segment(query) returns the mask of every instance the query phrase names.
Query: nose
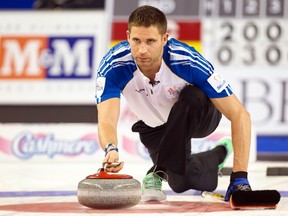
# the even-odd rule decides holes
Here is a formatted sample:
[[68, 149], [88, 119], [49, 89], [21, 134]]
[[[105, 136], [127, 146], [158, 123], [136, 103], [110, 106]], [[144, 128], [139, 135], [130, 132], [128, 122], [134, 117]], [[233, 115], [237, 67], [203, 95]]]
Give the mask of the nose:
[[147, 52], [147, 46], [145, 44], [141, 44], [139, 49], [139, 53], [144, 54]]

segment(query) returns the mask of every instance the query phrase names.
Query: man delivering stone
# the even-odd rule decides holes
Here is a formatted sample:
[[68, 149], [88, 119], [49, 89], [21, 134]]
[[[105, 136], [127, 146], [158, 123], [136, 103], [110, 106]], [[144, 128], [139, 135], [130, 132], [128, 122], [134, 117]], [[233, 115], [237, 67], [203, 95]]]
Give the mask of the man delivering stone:
[[[251, 134], [251, 124], [249, 114], [239, 101], [229, 85], [206, 59], [192, 47], [175, 39], [168, 39], [167, 26], [167, 21], [164, 13], [152, 6], [142, 6], [133, 11], [128, 20], [127, 40], [116, 45], [105, 55], [98, 68], [96, 86], [96, 100], [98, 112], [99, 134], [100, 143], [105, 152], [104, 162], [113, 163], [119, 160], [117, 141], [117, 126], [120, 109], [120, 94], [122, 93], [131, 109], [139, 119], [132, 127], [132, 131], [138, 132], [142, 143], [147, 148], [154, 165], [147, 173], [144, 179], [142, 188], [144, 201], [164, 201], [167, 197], [162, 190], [162, 178], [166, 179], [173, 191], [180, 193], [190, 189], [205, 191], [212, 191], [216, 189], [218, 181], [218, 174], [229, 154], [234, 150], [233, 171], [231, 175], [231, 181], [226, 194], [225, 200], [227, 201], [235, 191], [252, 191], [247, 176]], [[216, 129], [223, 114], [231, 123], [231, 129], [232, 139], [226, 138], [219, 140], [214, 149], [203, 153], [191, 154], [191, 139], [206, 137]], [[119, 172], [125, 164], [121, 162], [119, 166], [106, 169], [110, 172]]]

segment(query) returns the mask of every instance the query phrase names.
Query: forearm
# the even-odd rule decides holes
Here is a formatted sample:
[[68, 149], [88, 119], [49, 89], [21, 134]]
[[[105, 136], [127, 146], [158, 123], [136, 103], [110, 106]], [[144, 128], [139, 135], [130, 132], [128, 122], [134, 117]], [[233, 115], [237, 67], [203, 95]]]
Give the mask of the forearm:
[[236, 120], [231, 121], [232, 131], [232, 139], [234, 151], [233, 172], [242, 171], [247, 171], [248, 167], [249, 157], [250, 152], [251, 134], [251, 123], [250, 116], [248, 112], [244, 110], [235, 118], [234, 119]]
[[[109, 163], [118, 162], [119, 160], [118, 148], [116, 147], [118, 143], [117, 140], [117, 132], [115, 124], [110, 124], [106, 122], [99, 123], [98, 130], [100, 144], [103, 150], [105, 149], [105, 156], [102, 162], [103, 163]], [[106, 168], [106, 171], [111, 172], [119, 172], [123, 167], [124, 166], [124, 162], [123, 161], [116, 167], [114, 167]], [[114, 144], [110, 146], [106, 146], [111, 143], [111, 144]]]
[[111, 143], [117, 146], [117, 125], [119, 116], [120, 108], [120, 100], [117, 98], [113, 98], [108, 100], [107, 100], [97, 105], [98, 113], [98, 133], [100, 144], [103, 150], [109, 143]]
[[102, 148], [104, 150], [107, 145], [107, 144], [111, 143], [117, 146], [118, 142], [117, 137], [117, 132], [116, 128], [112, 125], [108, 123], [106, 123], [102, 122], [104, 123], [99, 123], [98, 128], [99, 141]]
[[[97, 103], [98, 117], [98, 133], [100, 144], [103, 150], [107, 147], [109, 147], [105, 150], [104, 160], [103, 158], [102, 163], [109, 163], [118, 162], [119, 158], [118, 150], [117, 145], [118, 144], [117, 137], [117, 127], [120, 111], [120, 99], [118, 98], [112, 98], [107, 100], [106, 100], [98, 104]], [[106, 168], [106, 171], [111, 172], [119, 172], [123, 167], [125, 162], [121, 162], [117, 167], [114, 167]], [[106, 145], [111, 144], [110, 143], [115, 145], [108, 146]]]

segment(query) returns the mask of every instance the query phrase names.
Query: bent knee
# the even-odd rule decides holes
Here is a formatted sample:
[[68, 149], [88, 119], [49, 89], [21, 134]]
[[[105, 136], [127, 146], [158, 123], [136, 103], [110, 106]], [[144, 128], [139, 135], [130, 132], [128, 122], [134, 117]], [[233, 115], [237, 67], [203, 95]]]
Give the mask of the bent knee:
[[188, 190], [190, 188], [185, 188], [184, 185], [179, 182], [179, 184], [169, 184], [170, 188], [176, 193], [182, 193]]
[[190, 189], [201, 191], [214, 191], [217, 187], [218, 181], [209, 181], [201, 182], [197, 181], [186, 182], [186, 183], [182, 181], [172, 182], [167, 181], [170, 187], [174, 192], [178, 193], [182, 193]]

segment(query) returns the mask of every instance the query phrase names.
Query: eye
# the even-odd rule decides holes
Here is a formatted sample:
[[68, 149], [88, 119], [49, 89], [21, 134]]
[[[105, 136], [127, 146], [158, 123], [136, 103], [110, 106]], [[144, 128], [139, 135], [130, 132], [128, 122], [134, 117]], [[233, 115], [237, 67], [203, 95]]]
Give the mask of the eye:
[[140, 43], [140, 40], [136, 38], [133, 39], [134, 43]]
[[147, 44], [152, 44], [156, 41], [153, 39], [148, 39], [147, 42]]

